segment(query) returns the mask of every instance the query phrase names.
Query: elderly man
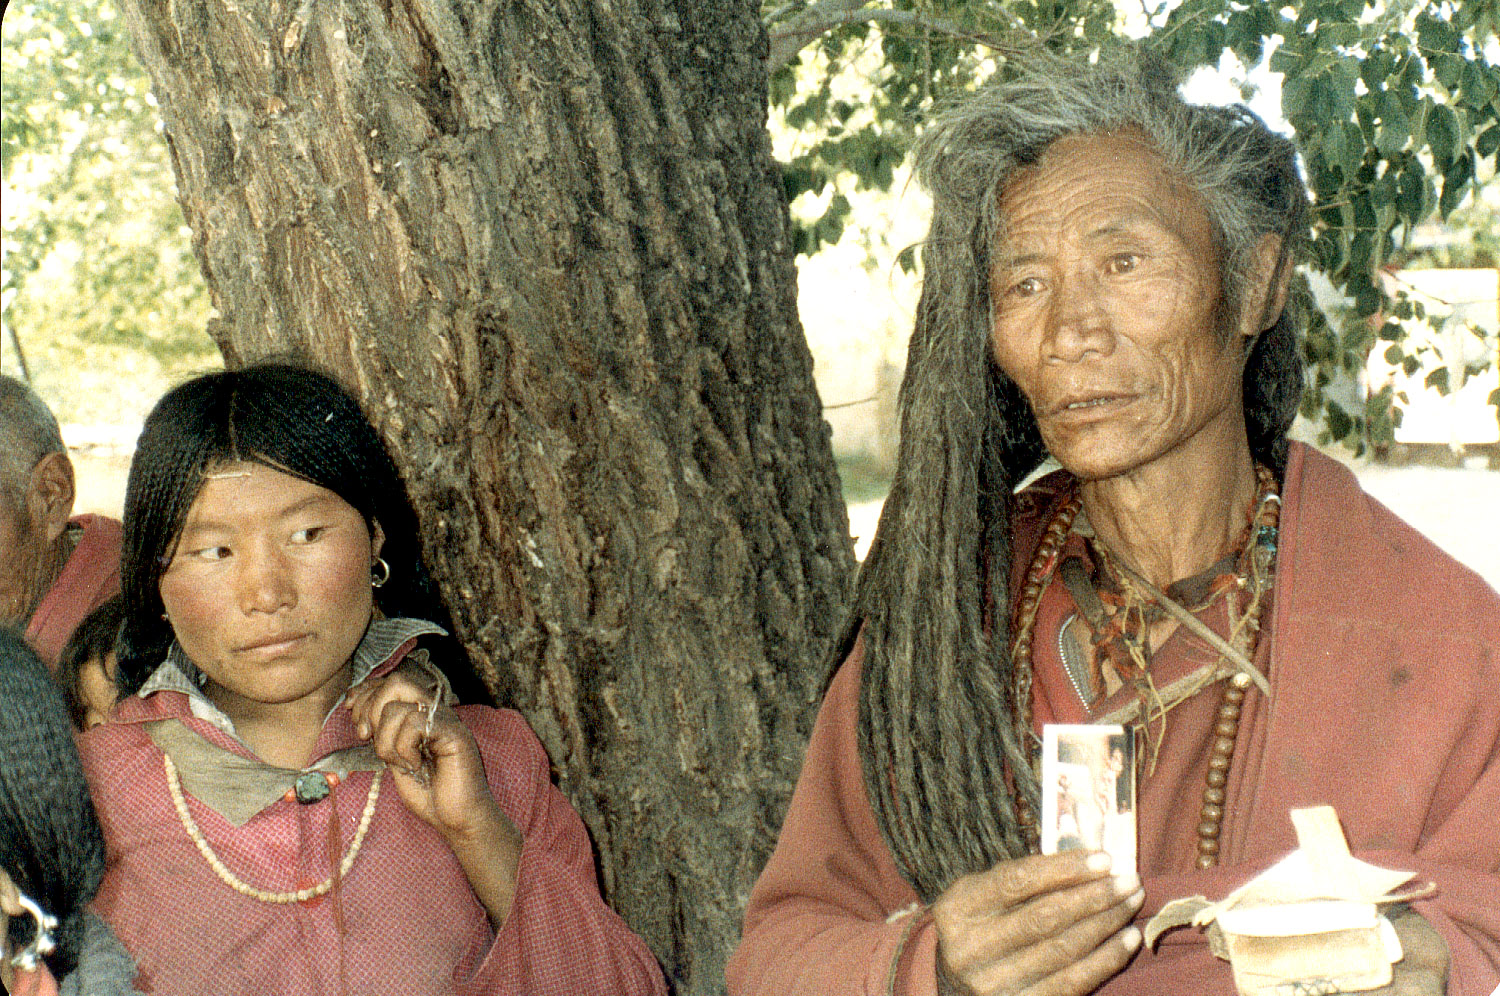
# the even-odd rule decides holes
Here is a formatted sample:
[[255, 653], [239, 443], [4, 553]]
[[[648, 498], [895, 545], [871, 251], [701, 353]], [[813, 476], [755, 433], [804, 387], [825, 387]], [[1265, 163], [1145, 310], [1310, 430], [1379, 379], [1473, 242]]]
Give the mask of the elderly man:
[[81, 620], [93, 609], [119, 591], [120, 524], [114, 520], [93, 514], [70, 518], [75, 497], [74, 474], [53, 413], [29, 387], [8, 376], [0, 375], [0, 625], [20, 629], [49, 667], [55, 667], [62, 648]]
[[[1306, 198], [1291, 146], [1247, 111], [1185, 105], [1166, 66], [1135, 56], [1086, 68], [1043, 64], [972, 97], [925, 133], [917, 162], [934, 203], [922, 295], [903, 388], [899, 470], [860, 581], [848, 653], [827, 692], [776, 850], [750, 897], [742, 943], [728, 967], [731, 994], [1231, 994], [1231, 973], [1192, 928], [1169, 933], [1154, 952], [1142, 951], [1140, 924], [1168, 901], [1201, 893], [1217, 900], [1295, 847], [1290, 808], [1334, 805], [1356, 857], [1416, 873], [1437, 891], [1391, 914], [1405, 951], [1386, 993], [1488, 996], [1500, 977], [1500, 597], [1365, 494], [1341, 465], [1285, 438], [1302, 390], [1296, 309], [1285, 304], [1291, 264], [1307, 233]], [[1139, 730], [1138, 868], [1111, 869], [1104, 853], [1037, 854], [1038, 782], [1033, 747], [1044, 723], [1120, 722]], [[1012, 489], [1050, 453], [1063, 468], [1015, 496]]]

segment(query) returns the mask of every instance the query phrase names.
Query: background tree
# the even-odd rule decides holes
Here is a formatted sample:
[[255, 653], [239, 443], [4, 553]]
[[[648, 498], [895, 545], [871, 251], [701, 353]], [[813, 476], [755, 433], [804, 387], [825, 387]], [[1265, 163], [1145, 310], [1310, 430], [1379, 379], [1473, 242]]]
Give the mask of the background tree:
[[123, 26], [113, 0], [46, 1], [9, 3], [4, 12], [4, 43], [0, 50], [0, 155], [5, 219], [0, 284], [4, 332], [0, 337], [0, 363], [12, 372], [30, 374], [47, 397], [63, 399], [68, 421], [105, 422], [122, 392], [134, 395], [140, 409], [162, 394], [179, 371], [217, 363], [217, 353], [202, 331], [213, 310], [177, 205], [148, 77], [129, 55]]
[[135, 49], [152, 77], [185, 216], [220, 319], [209, 330], [230, 365], [273, 353], [299, 352], [335, 370], [357, 389], [407, 475], [433, 563], [465, 642], [497, 698], [525, 712], [594, 837], [604, 892], [663, 960], [683, 993], [717, 990], [745, 896], [769, 849], [799, 763], [826, 649], [841, 620], [853, 559], [832, 456], [797, 318], [786, 210], [765, 127], [765, 37], [753, 6], [727, 0], [324, 3], [260, 0], [166, 4], [134, 0], [125, 5]]
[[[1257, 68], [1281, 74], [1281, 112], [1296, 134], [1315, 199], [1315, 266], [1351, 304], [1336, 327], [1314, 308], [1303, 352], [1311, 375], [1302, 414], [1325, 427], [1325, 436], [1362, 451], [1366, 441], [1389, 442], [1393, 433], [1390, 388], [1368, 399], [1362, 410], [1347, 411], [1326, 389], [1361, 372], [1372, 349], [1415, 371], [1419, 359], [1396, 318], [1421, 317], [1414, 301], [1383, 299], [1379, 270], [1407, 256], [1413, 234], [1423, 222], [1447, 220], [1500, 163], [1500, 4], [1493, 0], [1320, 0], [1281, 6], [1229, 0], [1066, 0], [895, 0], [874, 3], [857, 0], [775, 0], [762, 6], [771, 39], [773, 115], [805, 136], [783, 174], [789, 198], [832, 190], [809, 217], [798, 217], [794, 245], [805, 254], [839, 239], [850, 216], [849, 189], [890, 188], [895, 167], [931, 110], [992, 74], [1008, 73], [1011, 57], [1034, 47], [1087, 57], [1122, 34], [1148, 38], [1184, 70], [1217, 66], [1238, 80], [1248, 100]], [[852, 66], [873, 81], [865, 101], [835, 95], [837, 75]], [[1431, 385], [1446, 393], [1462, 386], [1441, 367]], [[1499, 388], [1491, 397], [1500, 419]], [[818, 72], [799, 75], [811, 63]]]

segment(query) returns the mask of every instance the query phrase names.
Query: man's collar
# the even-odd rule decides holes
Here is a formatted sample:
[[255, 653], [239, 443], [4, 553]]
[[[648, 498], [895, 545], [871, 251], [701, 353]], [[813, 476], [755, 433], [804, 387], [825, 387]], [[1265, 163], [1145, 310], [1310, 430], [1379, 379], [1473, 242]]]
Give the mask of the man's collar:
[[[174, 641], [169, 649], [166, 660], [153, 672], [136, 694], [143, 699], [159, 691], [176, 691], [186, 695], [192, 714], [232, 737], [238, 738], [233, 722], [208, 697], [202, 689], [203, 674]], [[404, 643], [423, 635], [447, 635], [446, 631], [432, 622], [414, 618], [398, 617], [378, 619], [371, 622], [351, 658], [351, 688], [361, 684], [378, 668], [389, 660]]]

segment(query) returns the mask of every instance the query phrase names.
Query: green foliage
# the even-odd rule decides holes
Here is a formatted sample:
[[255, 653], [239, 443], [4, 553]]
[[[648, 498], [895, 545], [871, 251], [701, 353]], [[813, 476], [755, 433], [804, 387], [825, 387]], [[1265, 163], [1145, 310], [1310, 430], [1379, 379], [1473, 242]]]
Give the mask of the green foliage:
[[[6, 333], [2, 348], [8, 371], [17, 360], [12, 336], [22, 344], [30, 373], [64, 420], [112, 420], [111, 395], [124, 398], [126, 409], [140, 409], [138, 394], [150, 399], [181, 372], [216, 363], [217, 353], [203, 328], [213, 312], [174, 193], [173, 177], [146, 76], [130, 55], [125, 29], [113, 0], [39, 0], [13, 3], [5, 10], [0, 84], [3, 88], [4, 258], [0, 289]], [[131, 383], [119, 383], [105, 368], [110, 360], [137, 353], [151, 357], [154, 364], [133, 363]]]
[[[861, 3], [828, 0], [764, 8], [771, 31], [832, 7], [843, 8], [850, 23], [827, 32], [795, 62], [775, 70], [771, 105], [801, 134], [797, 153], [787, 163], [789, 195], [852, 184], [855, 188], [888, 186], [889, 170], [936, 104], [1005, 69], [1007, 55], [1039, 45], [1061, 52], [1092, 54], [1113, 44], [1118, 33], [1144, 35], [1186, 72], [1203, 65], [1218, 66], [1226, 52], [1250, 69], [1265, 64], [1282, 75], [1281, 110], [1296, 135], [1314, 200], [1313, 264], [1353, 306], [1336, 327], [1315, 311], [1305, 346], [1310, 386], [1303, 413], [1322, 422], [1327, 435], [1361, 450], [1366, 442], [1388, 442], [1394, 425], [1388, 392], [1378, 392], [1358, 411], [1338, 404], [1327, 390], [1356, 376], [1380, 338], [1369, 331], [1401, 304], [1386, 297], [1379, 276], [1382, 269], [1410, 258], [1413, 232], [1435, 220], [1478, 226], [1468, 265], [1495, 265], [1496, 214], [1471, 197], [1478, 177], [1492, 176], [1500, 156], [1500, 72], [1493, 63], [1500, 6], [1498, 0], [1379, 0], [1319, 0], [1280, 6], [1233, 0], [1140, 0], [1140, 10], [1087, 0]], [[798, 222], [797, 251], [811, 254], [843, 227], [842, 206], [835, 200], [815, 202], [823, 214]], [[830, 118], [829, 88], [841, 67], [869, 65], [863, 103]], [[1387, 335], [1381, 349], [1408, 360], [1402, 343]], [[1429, 379], [1441, 390], [1459, 388], [1445, 376]], [[910, 12], [905, 21], [880, 11]]]

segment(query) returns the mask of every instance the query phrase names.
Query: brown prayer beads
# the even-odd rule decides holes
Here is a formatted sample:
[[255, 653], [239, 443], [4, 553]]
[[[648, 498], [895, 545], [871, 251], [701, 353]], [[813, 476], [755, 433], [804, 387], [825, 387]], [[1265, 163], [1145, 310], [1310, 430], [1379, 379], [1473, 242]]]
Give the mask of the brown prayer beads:
[[[1041, 596], [1056, 569], [1059, 555], [1083, 502], [1076, 489], [1056, 510], [1028, 567], [1015, 613], [1014, 638], [1011, 655], [1013, 671], [1013, 701], [1019, 729], [1029, 738], [1032, 734], [1033, 635]], [[1252, 679], [1245, 673], [1235, 673], [1226, 681], [1219, 706], [1196, 831], [1198, 868], [1211, 868], [1218, 864], [1228, 776], [1237, 742], [1244, 699]], [[1242, 622], [1247, 659], [1254, 659], [1275, 553], [1275, 538], [1279, 523], [1280, 502], [1274, 477], [1267, 468], [1257, 465], [1258, 497], [1247, 532], [1246, 547], [1252, 584], [1265, 584], [1252, 598], [1249, 611]], [[1019, 827], [1033, 852], [1038, 851], [1040, 836], [1036, 814], [1018, 789], [1013, 798]], [[1269, 532], [1270, 543], [1261, 543], [1262, 532]], [[1263, 513], [1266, 521], [1257, 523]]]

